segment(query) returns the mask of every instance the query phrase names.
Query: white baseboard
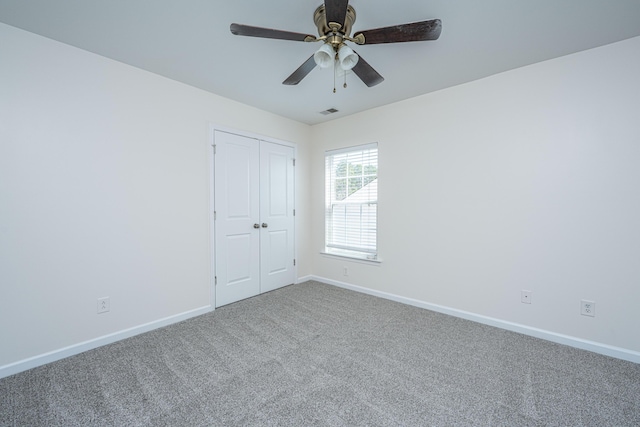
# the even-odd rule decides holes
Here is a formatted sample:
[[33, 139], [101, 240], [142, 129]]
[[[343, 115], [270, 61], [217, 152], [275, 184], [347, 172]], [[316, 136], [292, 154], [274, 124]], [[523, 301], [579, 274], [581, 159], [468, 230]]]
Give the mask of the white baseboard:
[[389, 293], [312, 275], [308, 280], [313, 280], [342, 288], [375, 296], [413, 306], [449, 315], [519, 333], [557, 343], [628, 361], [640, 364], [640, 352], [582, 339], [532, 327], [489, 317], [448, 307], [430, 303]]
[[313, 277], [315, 276], [308, 275], [307, 276], [299, 277], [296, 281], [295, 283], [297, 284], [312, 280], [317, 280]]
[[179, 322], [213, 311], [213, 307], [206, 306], [176, 315], [168, 317], [93, 339], [77, 344], [26, 359], [6, 365], [0, 367], [0, 378], [2, 378], [68, 357], [102, 346], [143, 333]]
[[[312, 275], [297, 278], [296, 284], [312, 280], [335, 286], [434, 311], [519, 333], [578, 348], [636, 363], [640, 363], [640, 352], [630, 350], [599, 343], [493, 318], [397, 295]], [[0, 367], [0, 378], [2, 378], [93, 349], [146, 332], [176, 323], [213, 311], [213, 307], [207, 306], [110, 334], [40, 355], [6, 365]]]

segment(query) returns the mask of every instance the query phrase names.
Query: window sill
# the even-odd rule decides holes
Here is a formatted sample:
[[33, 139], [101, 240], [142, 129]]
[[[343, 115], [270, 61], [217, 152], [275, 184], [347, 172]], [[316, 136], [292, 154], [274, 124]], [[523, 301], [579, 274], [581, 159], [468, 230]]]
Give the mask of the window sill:
[[366, 264], [380, 265], [383, 261], [379, 258], [375, 259], [367, 259], [364, 255], [360, 256], [342, 253], [339, 253], [322, 251], [320, 254], [327, 257], [339, 259], [346, 259], [351, 261], [358, 262]]

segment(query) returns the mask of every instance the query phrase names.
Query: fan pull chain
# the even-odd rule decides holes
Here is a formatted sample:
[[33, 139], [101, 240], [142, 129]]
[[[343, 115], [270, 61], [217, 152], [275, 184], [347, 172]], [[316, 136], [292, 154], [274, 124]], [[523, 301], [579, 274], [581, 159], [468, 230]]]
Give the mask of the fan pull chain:
[[337, 64], [337, 60], [334, 60], [334, 82], [333, 93], [336, 93], [336, 82]]
[[347, 89], [347, 73], [345, 70], [344, 75], [344, 81], [343, 88]]

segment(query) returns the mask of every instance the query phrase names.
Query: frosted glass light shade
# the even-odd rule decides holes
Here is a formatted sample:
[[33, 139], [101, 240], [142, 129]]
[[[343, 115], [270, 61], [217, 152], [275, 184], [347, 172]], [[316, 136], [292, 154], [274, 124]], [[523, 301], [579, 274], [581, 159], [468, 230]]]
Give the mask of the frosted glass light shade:
[[335, 53], [332, 47], [327, 44], [323, 44], [320, 48], [314, 55], [314, 60], [317, 65], [322, 68], [328, 68], [334, 63], [335, 59]]
[[359, 59], [358, 55], [349, 47], [344, 45], [338, 50], [338, 57], [341, 68], [346, 71], [352, 69], [357, 63]]

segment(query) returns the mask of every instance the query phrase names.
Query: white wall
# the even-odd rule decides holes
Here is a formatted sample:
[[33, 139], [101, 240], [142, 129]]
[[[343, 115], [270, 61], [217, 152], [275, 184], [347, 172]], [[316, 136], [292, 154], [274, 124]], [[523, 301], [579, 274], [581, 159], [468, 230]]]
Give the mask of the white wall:
[[[308, 164], [310, 127], [9, 26], [0, 23], [0, 283], [0, 369], [34, 357], [162, 319], [209, 308], [210, 299], [208, 151], [209, 123], [298, 143], [298, 272], [301, 277], [311, 272], [306, 251], [308, 206]], [[111, 298], [111, 312], [96, 315], [96, 299], [105, 295]]]
[[[640, 138], [640, 37], [500, 74], [495, 76], [313, 127], [311, 191], [323, 195], [323, 152], [328, 149], [377, 141], [379, 145], [379, 249], [383, 263], [379, 266], [336, 260], [319, 254], [323, 247], [323, 199], [312, 199], [312, 269], [316, 276], [470, 313], [635, 352], [640, 351], [640, 310]], [[579, 299], [596, 301], [596, 318], [579, 315]], [[520, 302], [520, 290], [533, 290], [533, 305]], [[344, 278], [342, 266], [349, 266], [349, 276]]]

